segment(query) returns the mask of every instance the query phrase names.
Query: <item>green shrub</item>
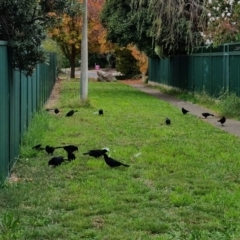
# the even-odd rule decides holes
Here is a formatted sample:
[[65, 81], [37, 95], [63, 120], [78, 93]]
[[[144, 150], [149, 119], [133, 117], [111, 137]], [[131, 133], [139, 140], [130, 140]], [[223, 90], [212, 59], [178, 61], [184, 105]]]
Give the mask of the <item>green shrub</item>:
[[198, 103], [199, 104], [207, 107], [215, 105], [215, 99], [208, 94], [204, 89], [203, 91], [199, 92], [198, 92], [194, 94], [196, 99], [196, 103]]
[[239, 116], [240, 108], [240, 98], [235, 94], [237, 93], [230, 93], [227, 91], [226, 91], [222, 93], [219, 98], [218, 107], [222, 115], [224, 115], [230, 117], [234, 117]]
[[122, 49], [117, 48], [115, 54], [116, 52], [116, 70], [128, 77], [135, 76], [133, 75], [139, 74], [139, 69], [137, 64], [137, 60], [133, 57], [130, 50], [126, 48]]
[[160, 91], [161, 91], [165, 93], [176, 97], [185, 101], [188, 101], [193, 103], [196, 104], [202, 105], [211, 109], [219, 111], [216, 108], [216, 99], [212, 97], [204, 90], [197, 92], [189, 92], [186, 90], [178, 89], [180, 88], [171, 87], [163, 85], [160, 85], [156, 87], [160, 89]]

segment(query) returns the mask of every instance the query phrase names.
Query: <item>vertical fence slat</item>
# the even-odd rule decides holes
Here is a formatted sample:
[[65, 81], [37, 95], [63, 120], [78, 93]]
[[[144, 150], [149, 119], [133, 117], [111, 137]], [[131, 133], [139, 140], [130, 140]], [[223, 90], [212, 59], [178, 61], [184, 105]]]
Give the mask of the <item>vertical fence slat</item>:
[[239, 82], [240, 76], [240, 71], [239, 67], [240, 63], [240, 56], [229, 56], [229, 89], [230, 92], [234, 92], [234, 90], [239, 97], [240, 95], [240, 80]]
[[19, 154], [19, 148], [20, 148], [19, 144], [21, 139], [20, 134], [20, 117], [19, 119], [20, 113], [20, 93], [19, 88], [20, 90], [19, 72], [15, 71], [11, 73], [14, 75], [10, 78], [10, 92], [14, 97], [10, 97], [10, 116], [11, 114], [10, 121], [10, 150], [11, 148], [10, 155], [10, 166], [11, 168], [15, 161]]
[[21, 102], [20, 109], [20, 122], [21, 130], [20, 132], [21, 136], [24, 134], [27, 126], [27, 116], [28, 118], [27, 110], [28, 112], [27, 105], [27, 79], [25, 75], [24, 74], [20, 74], [20, 83], [21, 81], [20, 90], [20, 104]]
[[32, 85], [32, 90], [31, 88], [32, 96], [32, 112], [35, 112], [37, 109], [37, 81], [36, 70], [33, 75], [31, 83]]
[[6, 178], [8, 174], [9, 164], [9, 119], [10, 115], [9, 110], [9, 97], [8, 68], [7, 42], [3, 41], [0, 41], [0, 71], [1, 75], [0, 80], [0, 107], [1, 111], [0, 118], [0, 149], [1, 153], [0, 162], [0, 181], [2, 181]]

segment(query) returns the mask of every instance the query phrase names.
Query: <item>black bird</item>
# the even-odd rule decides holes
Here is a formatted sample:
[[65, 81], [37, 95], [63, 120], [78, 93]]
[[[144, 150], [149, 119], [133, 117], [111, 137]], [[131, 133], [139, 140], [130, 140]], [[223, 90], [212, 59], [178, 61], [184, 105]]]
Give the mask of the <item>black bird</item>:
[[99, 111], [99, 115], [103, 115], [103, 110], [101, 108]]
[[68, 156], [68, 161], [71, 161], [76, 159], [76, 157], [74, 153], [70, 151], [67, 152], [68, 154], [67, 158]]
[[169, 125], [171, 124], [171, 120], [168, 118], [166, 118], [165, 122], [168, 126]]
[[70, 151], [71, 152], [78, 151], [78, 147], [74, 145], [66, 145], [68, 146], [56, 147], [57, 148], [62, 148], [66, 151], [69, 152]]
[[54, 157], [49, 160], [48, 165], [51, 165], [55, 167], [60, 165], [65, 161], [64, 158], [65, 157], [59, 156], [58, 157]]
[[225, 122], [226, 122], [226, 118], [224, 116], [219, 120], [217, 121], [220, 122], [222, 125], [222, 127]]
[[54, 151], [56, 148], [54, 147], [52, 147], [48, 145], [45, 147], [45, 150], [47, 153], [52, 155]]
[[97, 149], [95, 150], [89, 150], [88, 152], [84, 153], [83, 154], [83, 155], [87, 155], [92, 156], [96, 158], [98, 158], [103, 155], [107, 152], [109, 151], [106, 149]]
[[59, 113], [59, 109], [57, 108], [55, 108], [54, 111], [55, 114], [58, 114]]
[[74, 113], [78, 111], [76, 110], [71, 110], [64, 116], [68, 117], [73, 116]]
[[39, 144], [37, 145], [32, 147], [32, 149], [38, 150], [39, 151], [44, 149], [45, 148], [41, 148], [41, 144]]
[[130, 167], [128, 166], [130, 165], [124, 164], [110, 157], [105, 153], [104, 154], [104, 159], [107, 165], [111, 167], [111, 168], [121, 166], [121, 165], [126, 167]]
[[182, 109], [182, 113], [185, 114], [189, 112], [189, 111], [183, 108]]
[[209, 116], [213, 116], [215, 115], [205, 112], [207, 113], [202, 113], [202, 115], [206, 118]]

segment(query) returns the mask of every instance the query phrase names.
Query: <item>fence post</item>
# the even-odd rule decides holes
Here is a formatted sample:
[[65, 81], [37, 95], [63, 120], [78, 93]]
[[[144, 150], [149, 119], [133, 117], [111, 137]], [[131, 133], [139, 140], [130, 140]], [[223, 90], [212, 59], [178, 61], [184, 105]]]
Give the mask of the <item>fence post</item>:
[[9, 146], [10, 125], [9, 123], [10, 117], [9, 104], [10, 106], [9, 83], [9, 76], [8, 59], [7, 44], [9, 44], [5, 41], [0, 41], [0, 71], [1, 75], [0, 82], [0, 107], [1, 111], [0, 118], [0, 149], [1, 153], [0, 162], [0, 181], [4, 180], [7, 176], [8, 175], [9, 163], [9, 151], [10, 153]]
[[229, 46], [228, 44], [224, 44], [224, 49], [223, 47], [224, 51], [223, 70], [223, 78], [224, 80], [225, 77], [225, 81], [223, 80], [224, 82], [223, 81], [223, 86], [225, 83], [226, 91], [229, 91], [229, 83], [230, 85], [229, 76]]

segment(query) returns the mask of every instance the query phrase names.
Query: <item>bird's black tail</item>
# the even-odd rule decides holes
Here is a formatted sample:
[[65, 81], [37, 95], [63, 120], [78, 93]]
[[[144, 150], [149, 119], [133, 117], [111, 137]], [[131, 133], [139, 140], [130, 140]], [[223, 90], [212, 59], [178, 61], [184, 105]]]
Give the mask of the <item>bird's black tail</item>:
[[124, 164], [122, 162], [122, 165], [126, 167], [130, 167], [130, 165]]

